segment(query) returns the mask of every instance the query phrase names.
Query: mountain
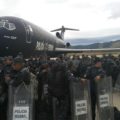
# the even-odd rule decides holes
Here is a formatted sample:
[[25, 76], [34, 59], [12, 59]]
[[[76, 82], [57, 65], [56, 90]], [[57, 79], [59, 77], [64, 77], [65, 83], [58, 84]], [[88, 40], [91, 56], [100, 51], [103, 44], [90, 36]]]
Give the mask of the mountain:
[[92, 49], [105, 48], [120, 48], [120, 40], [115, 40], [117, 41], [113, 41], [101, 43], [95, 43], [88, 45], [78, 45], [72, 46], [72, 48], [81, 49]]
[[93, 37], [87, 38], [88, 37], [84, 38], [71, 39], [67, 39], [66, 42], [68, 42], [73, 46], [80, 45], [84, 46], [82, 45], [89, 45], [93, 44], [94, 47], [94, 43], [96, 47], [97, 45], [95, 44], [101, 43], [105, 43], [106, 41], [106, 44], [110, 44], [110, 41], [113, 41], [120, 40], [120, 35], [111, 35], [109, 36], [97, 37], [95, 37], [91, 38]]

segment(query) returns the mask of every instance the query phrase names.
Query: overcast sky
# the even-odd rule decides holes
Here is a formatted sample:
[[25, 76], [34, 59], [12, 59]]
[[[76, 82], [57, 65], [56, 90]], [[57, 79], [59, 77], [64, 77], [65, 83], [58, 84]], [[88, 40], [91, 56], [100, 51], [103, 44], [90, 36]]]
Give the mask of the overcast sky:
[[81, 30], [80, 32], [67, 32], [65, 36], [67, 38], [85, 37], [104, 36], [114, 34], [120, 34], [120, 0], [0, 0], [0, 16], [15, 16], [20, 17], [38, 25], [48, 31], [52, 30], [53, 29], [61, 27], [63, 25], [67, 27], [77, 28]]

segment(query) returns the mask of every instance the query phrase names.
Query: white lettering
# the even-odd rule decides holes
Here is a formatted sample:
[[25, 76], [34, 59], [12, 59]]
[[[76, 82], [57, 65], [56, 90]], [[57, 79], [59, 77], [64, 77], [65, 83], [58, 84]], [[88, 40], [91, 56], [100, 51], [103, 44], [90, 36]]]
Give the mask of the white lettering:
[[48, 43], [40, 42], [37, 41], [36, 48], [36, 50], [40, 51], [44, 50], [48, 50], [46, 51], [50, 50], [50, 51], [54, 50], [54, 45]]
[[15, 36], [9, 36], [5, 35], [2, 37], [9, 39], [16, 40], [18, 38]]
[[25, 107], [19, 106], [20, 107], [16, 106], [13, 108], [13, 120], [22, 120], [20, 119], [25, 120], [29, 120], [29, 107]]
[[99, 96], [100, 106], [102, 108], [109, 106], [109, 95], [107, 94], [103, 95], [101, 95]]
[[87, 100], [79, 100], [81, 101], [76, 101], [75, 105], [76, 111], [76, 116], [80, 115], [87, 114]]

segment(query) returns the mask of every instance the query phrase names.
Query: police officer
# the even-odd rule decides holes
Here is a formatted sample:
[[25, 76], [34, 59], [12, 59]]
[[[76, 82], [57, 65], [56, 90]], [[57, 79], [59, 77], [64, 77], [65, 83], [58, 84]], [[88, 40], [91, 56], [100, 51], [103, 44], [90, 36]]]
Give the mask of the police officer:
[[12, 56], [7, 56], [9, 57], [5, 57], [4, 60], [4, 66], [2, 72], [2, 76], [3, 78], [1, 79], [5, 80], [6, 84], [8, 81], [7, 80], [7, 76], [8, 78], [11, 74], [12, 68], [13, 59]]
[[5, 113], [3, 112], [7, 111], [5, 109], [4, 102], [5, 96], [3, 87], [3, 83], [2, 76], [3, 78], [2, 74], [3, 66], [3, 61], [1, 57], [0, 60], [0, 120], [5, 119]]
[[97, 83], [103, 76], [104, 78], [105, 73], [102, 68], [102, 63], [100, 59], [101, 58], [96, 58], [94, 61], [94, 65], [92, 67], [88, 68], [86, 73], [85, 76], [89, 81], [90, 79], [90, 89], [91, 99], [92, 113], [92, 119], [95, 120], [96, 113], [95, 115], [96, 108], [95, 110], [96, 107], [97, 97]]
[[27, 85], [31, 84], [30, 83], [30, 73], [28, 69], [24, 67], [24, 61], [22, 57], [16, 57], [14, 60], [12, 68], [13, 68], [13, 70], [12, 75], [10, 79], [11, 79], [10, 84], [14, 85], [12, 86], [17, 86], [21, 84], [23, 82]]
[[69, 86], [68, 75], [66, 67], [66, 65], [62, 62], [60, 63], [56, 62], [52, 65], [51, 69], [51, 73], [50, 76], [48, 80], [48, 91], [53, 100], [53, 110], [54, 116], [53, 116], [54, 118], [52, 119], [57, 120], [55, 119], [60, 120], [65, 120], [69, 119], [70, 115], [68, 115], [69, 113]]
[[1, 78], [0, 83], [0, 102], [1, 106], [0, 104], [1, 109], [0, 107], [1, 111], [0, 109], [1, 113], [0, 111], [1, 115], [1, 119], [7, 120], [6, 119], [7, 113], [6, 115], [7, 111], [7, 109], [8, 97], [7, 99], [8, 95], [8, 85], [7, 85], [10, 79], [9, 79], [11, 75], [12, 67], [13, 58], [10, 56], [7, 57], [5, 57], [3, 61], [4, 66], [3, 67], [1, 70], [1, 75], [0, 73]]
[[38, 117], [39, 120], [52, 120], [52, 109], [51, 104], [49, 99], [48, 88], [48, 79], [50, 72], [50, 68], [49, 64], [45, 63], [41, 65], [39, 70], [38, 79], [38, 108], [37, 108], [39, 113], [37, 117]]

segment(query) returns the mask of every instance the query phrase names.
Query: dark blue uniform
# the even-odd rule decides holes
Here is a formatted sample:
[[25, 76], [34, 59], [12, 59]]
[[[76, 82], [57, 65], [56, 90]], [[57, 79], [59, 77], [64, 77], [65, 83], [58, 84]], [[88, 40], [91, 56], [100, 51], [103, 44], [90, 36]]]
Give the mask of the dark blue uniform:
[[105, 74], [102, 68], [98, 68], [94, 66], [89, 68], [88, 69], [86, 73], [86, 77], [89, 81], [90, 79], [90, 88], [91, 100], [92, 112], [92, 116], [93, 120], [95, 120], [95, 115], [96, 117], [95, 113], [96, 109], [94, 108], [96, 108], [97, 96], [97, 85], [95, 84], [97, 84], [95, 80], [96, 76], [104, 77]]

